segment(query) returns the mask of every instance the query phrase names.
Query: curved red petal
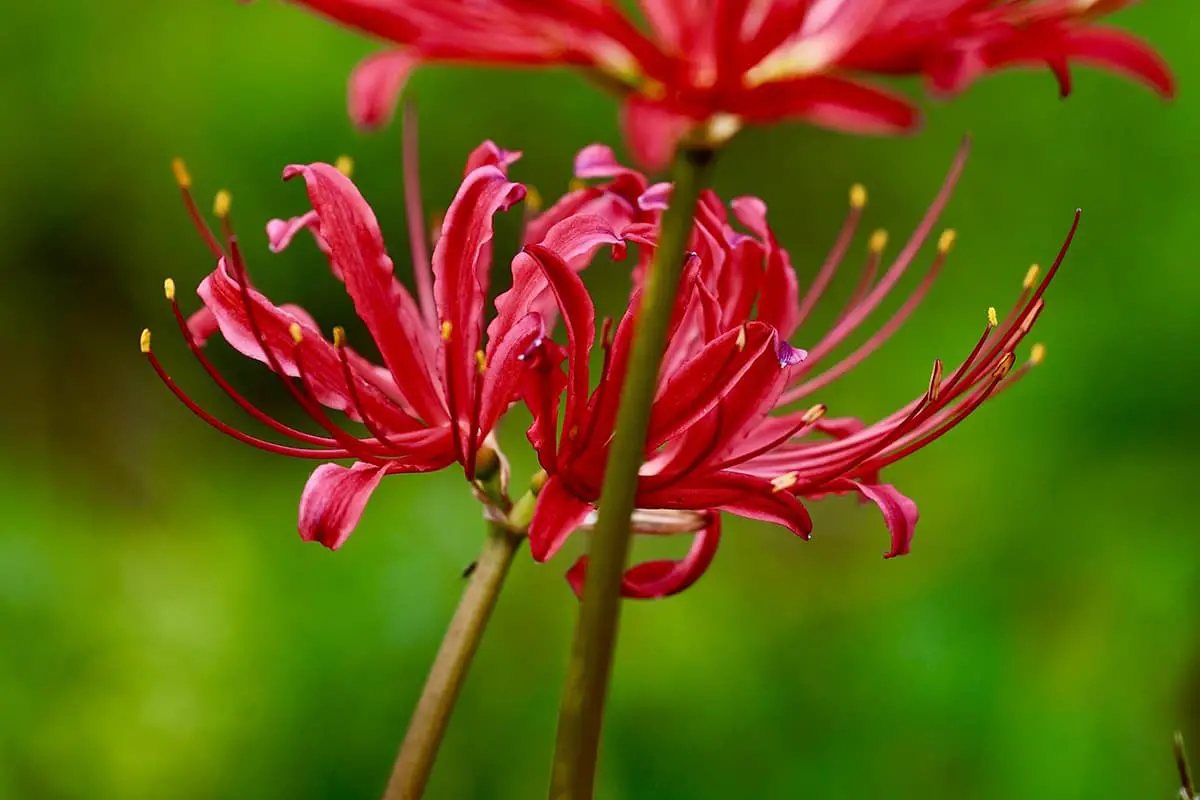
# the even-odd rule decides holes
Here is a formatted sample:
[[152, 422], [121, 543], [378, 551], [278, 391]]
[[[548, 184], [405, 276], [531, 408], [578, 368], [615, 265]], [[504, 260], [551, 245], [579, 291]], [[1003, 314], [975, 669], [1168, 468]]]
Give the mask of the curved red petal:
[[411, 73], [421, 60], [413, 51], [401, 49], [390, 50], [372, 55], [360, 61], [351, 74], [348, 83], [348, 111], [353, 122], [361, 127], [371, 129], [385, 125], [392, 119], [400, 95]]
[[558, 551], [568, 538], [585, 520], [592, 507], [586, 502], [577, 498], [567, 490], [561, 479], [552, 475], [538, 494], [535, 510], [529, 529], [529, 536], [531, 553], [535, 561], [544, 562], [550, 558]]
[[[633, 599], [656, 599], [674, 595], [692, 586], [710, 567], [718, 547], [721, 532], [720, 515], [711, 512], [707, 526], [696, 533], [687, 555], [682, 560], [659, 560], [641, 563], [627, 570], [622, 579], [621, 596]], [[588, 564], [588, 556], [582, 556], [566, 574], [566, 579], [577, 596], [582, 597]]]

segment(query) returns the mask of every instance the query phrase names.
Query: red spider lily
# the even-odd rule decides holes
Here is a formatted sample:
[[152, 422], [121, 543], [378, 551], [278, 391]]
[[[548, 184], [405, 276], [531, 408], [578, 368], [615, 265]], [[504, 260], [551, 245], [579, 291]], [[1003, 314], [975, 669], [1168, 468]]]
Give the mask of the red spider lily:
[[[273, 250], [283, 249], [300, 228], [310, 228], [374, 340], [384, 363], [379, 367], [350, 348], [340, 327], [327, 341], [314, 320], [298, 306], [277, 306], [250, 284], [242, 253], [228, 223], [227, 199], [218, 201], [226, 245], [208, 229], [191, 198], [187, 172], [177, 163], [177, 173], [188, 209], [219, 264], [197, 289], [205, 307], [188, 322], [176, 302], [173, 281], [167, 281], [167, 295], [191, 351], [223, 390], [256, 419], [296, 444], [277, 444], [234, 429], [199, 407], [167, 376], [144, 334], [142, 348], [161, 378], [185, 405], [224, 434], [270, 452], [315, 460], [356, 459], [350, 468], [327, 462], [313, 472], [300, 499], [300, 536], [337, 550], [352, 532], [372, 491], [386, 474], [438, 470], [458, 461], [470, 481], [504, 466], [494, 448], [483, 446], [500, 415], [517, 399], [522, 371], [521, 357], [542, 335], [542, 318], [534, 312], [490, 328], [486, 347], [483, 342], [483, 319], [489, 281], [493, 216], [524, 198], [524, 186], [507, 180], [506, 167], [519, 156], [486, 143], [472, 153], [459, 191], [446, 213], [431, 259], [427, 258], [414, 172], [415, 150], [408, 148], [409, 212], [419, 288], [418, 302], [396, 278], [372, 210], [347, 176], [329, 164], [287, 167], [283, 178], [303, 178], [313, 211], [287, 222], [275, 221], [268, 228]], [[202, 351], [203, 339], [218, 330], [234, 349], [267, 365], [324, 433], [316, 435], [296, 430], [262, 412], [229, 385]], [[326, 409], [336, 410], [365, 428], [366, 436], [350, 433], [331, 418]], [[476, 464], [482, 453], [488, 464]]]
[[858, 133], [890, 133], [914, 128], [919, 116], [908, 100], [860, 79], [870, 74], [923, 75], [937, 94], [958, 93], [982, 74], [1007, 67], [1047, 65], [1057, 76], [1064, 96], [1070, 89], [1069, 62], [1080, 61], [1125, 74], [1169, 96], [1173, 81], [1163, 61], [1146, 44], [1120, 31], [1094, 24], [1094, 19], [1132, 4], [1133, 0], [639, 0], [647, 32], [605, 0], [292, 0], [327, 17], [402, 46], [362, 61], [350, 81], [350, 111], [359, 123], [370, 126], [386, 122], [411, 69], [423, 62], [495, 63], [528, 66], [569, 64], [580, 67], [627, 96], [623, 121], [631, 144], [641, 160], [656, 166], [668, 158], [677, 139], [697, 123], [709, 123], [712, 135], [723, 138], [742, 123], [795, 119]]
[[[866, 322], [888, 298], [929, 239], [966, 161], [965, 144], [936, 198], [906, 244], [885, 269], [886, 233], [874, 233], [861, 279], [833, 326], [805, 353], [786, 345], [819, 301], [847, 253], [867, 198], [861, 186], [851, 190], [851, 209], [829, 255], [803, 294], [789, 259], [767, 223], [765, 204], [756, 198], [737, 198], [730, 204], [734, 217], [749, 233], [735, 230], [719, 200], [710, 191], [701, 197], [692, 238], [693, 253], [685, 272], [654, 408], [637, 501], [641, 509], [696, 509], [691, 529], [699, 531], [686, 559], [637, 565], [626, 574], [623, 591], [629, 597], [663, 596], [689, 586], [710, 565], [719, 537], [718, 509], [781, 523], [807, 538], [811, 525], [800, 499], [853, 492], [879, 506], [891, 533], [887, 558], [908, 553], [918, 516], [916, 504], [880, 479], [880, 470], [940, 438], [1041, 360], [1044, 350], [1036, 344], [1025, 364], [1014, 370], [1015, 352], [1045, 305], [1043, 296], [1065, 255], [1079, 216], [1052, 266], [1040, 281], [1037, 267], [1030, 270], [1015, 306], [1002, 321], [991, 308], [984, 333], [960, 365], [946, 375], [940, 360], [920, 397], [870, 426], [850, 417], [827, 418], [821, 402], [790, 413], [784, 408], [806, 398], [860, 364], [894, 334], [926, 295], [952, 246], [955, 233], [943, 231], [926, 274], [890, 318], [850, 354], [823, 371], [817, 369]], [[613, 413], [630, 341], [630, 312], [612, 334], [608, 322], [601, 337], [605, 358], [598, 386], [589, 394], [587, 356], [594, 344], [592, 306], [571, 269], [545, 247], [529, 246], [514, 264], [520, 288], [498, 299], [501, 317], [519, 315], [524, 299], [549, 285], [566, 320], [568, 347], [543, 342], [524, 394], [536, 420], [528, 433], [548, 474], [529, 533], [536, 559], [550, 558], [571, 532], [586, 522], [596, 502], [613, 428]], [[652, 251], [658, 232], [658, 219], [609, 229], [612, 242], [635, 242]], [[639, 200], [639, 207], [658, 210], [670, 188], [650, 188]], [[568, 576], [578, 590], [586, 569], [586, 558], [574, 566]], [[566, 393], [562, 436], [556, 439], [559, 398]]]

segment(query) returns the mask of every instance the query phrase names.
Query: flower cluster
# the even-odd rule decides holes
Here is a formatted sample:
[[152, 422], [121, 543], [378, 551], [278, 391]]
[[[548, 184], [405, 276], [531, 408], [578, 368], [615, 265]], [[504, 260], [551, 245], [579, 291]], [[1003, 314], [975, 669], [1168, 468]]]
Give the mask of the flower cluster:
[[1130, 34], [1096, 24], [1096, 19], [1132, 4], [1133, 0], [638, 0], [644, 27], [611, 2], [584, 0], [292, 0], [327, 17], [398, 45], [361, 63], [350, 80], [350, 111], [359, 123], [370, 126], [385, 123], [411, 70], [423, 62], [466, 62], [524, 66], [569, 65], [579, 67], [624, 96], [623, 122], [631, 145], [645, 163], [656, 166], [668, 158], [677, 139], [698, 124], [709, 125], [711, 135], [725, 137], [743, 123], [795, 119], [857, 133], [890, 133], [912, 129], [919, 116], [909, 100], [874, 83], [871, 76], [920, 75], [936, 95], [957, 94], [985, 73], [1011, 67], [1046, 66], [1054, 73], [1064, 97], [1071, 90], [1070, 63], [1089, 63], [1136, 79], [1166, 96], [1174, 91], [1169, 71], [1154, 51]]
[[[573, 532], [589, 525], [598, 502], [644, 279], [653, 257], [672, 187], [619, 164], [609, 148], [593, 144], [576, 158], [577, 186], [543, 212], [527, 214], [522, 250], [511, 260], [512, 288], [497, 297], [486, 329], [494, 216], [525, 198], [527, 189], [506, 174], [519, 155], [485, 142], [470, 155], [459, 191], [444, 215], [430, 257], [414, 174], [415, 148], [409, 142], [406, 175], [418, 297], [397, 280], [372, 211], [343, 168], [321, 163], [286, 168], [284, 178], [303, 178], [313, 210], [266, 226], [272, 251], [284, 250], [299, 231], [309, 229], [372, 337], [383, 363], [377, 365], [350, 347], [340, 327], [327, 340], [314, 320], [299, 307], [274, 304], [252, 285], [241, 248], [229, 222], [228, 196], [218, 195], [221, 236], [208, 229], [192, 198], [186, 169], [176, 165], [184, 200], [217, 264], [197, 288], [203, 307], [188, 320], [180, 308], [170, 279], [166, 292], [186, 341], [202, 366], [236, 404], [291, 442], [283, 445], [236, 430], [200, 407], [170, 379], [143, 333], [142, 349], [167, 385], [193, 412], [226, 434], [270, 452], [328, 462], [316, 467], [301, 496], [299, 525], [301, 536], [337, 550], [349, 537], [374, 489], [387, 474], [433, 471], [459, 463], [485, 504], [508, 511], [507, 466], [491, 434], [510, 405], [523, 401], [534, 416], [528, 435], [543, 469], [528, 533], [534, 559], [549, 560]], [[801, 349], [788, 343], [816, 306], [851, 246], [866, 200], [865, 189], [851, 189], [849, 213], [826, 261], [801, 293], [799, 277], [768, 223], [765, 203], [750, 196], [725, 203], [705, 191], [696, 213], [639, 476], [635, 531], [695, 534], [691, 551], [683, 560], [646, 562], [629, 569], [622, 588], [628, 597], [659, 597], [690, 586], [710, 564], [720, 537], [719, 511], [774, 522], [807, 539], [813, 527], [803, 500], [854, 492], [879, 507], [892, 535], [887, 557], [907, 553], [917, 519], [916, 504], [880, 479], [880, 470], [939, 438], [1042, 358], [1040, 346], [1015, 370], [1015, 352], [1044, 306], [1043, 295], [1067, 247], [1043, 277], [1030, 270], [1022, 294], [1003, 320], [990, 308], [984, 332], [961, 365], [946, 374], [937, 361], [924, 391], [910, 403], [872, 424], [828, 414], [812, 395], [862, 362], [900, 327], [928, 291], [953, 243], [953, 231], [942, 231], [925, 275], [894, 315], [847, 356], [826, 367], [828, 357], [862, 328], [916, 261], [932, 234], [967, 157], [965, 145], [920, 225], [893, 258], [885, 260], [886, 234], [875, 232], [857, 288], [830, 330]], [[272, 370], [323, 433], [303, 432], [272, 418], [235, 390], [206, 356], [202, 345], [217, 332], [235, 349]], [[601, 249], [623, 259], [637, 252], [628, 311], [598, 327], [594, 305], [579, 275]], [[577, 590], [588, 566], [583, 558], [567, 574]], [[604, 353], [598, 377], [588, 367], [597, 345]], [[363, 429], [357, 433], [331, 417], [332, 410]], [[561, 316], [566, 339], [560, 344], [551, 334]]]

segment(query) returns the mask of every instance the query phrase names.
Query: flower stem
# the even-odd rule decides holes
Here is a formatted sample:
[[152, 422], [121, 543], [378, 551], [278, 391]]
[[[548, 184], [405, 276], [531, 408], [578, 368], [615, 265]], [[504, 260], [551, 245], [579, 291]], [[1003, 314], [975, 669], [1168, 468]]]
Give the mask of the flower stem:
[[444, 637], [411, 720], [384, 794], [384, 800], [415, 800], [422, 796], [453, 708], [516, 551], [523, 537], [501, 522], [489, 522], [486, 540], [456, 611]]
[[598, 518], [590, 550], [590, 562], [561, 705], [550, 791], [550, 800], [587, 800], [592, 797], [603, 711], [611, 667], [620, 606], [620, 587], [630, 545], [631, 515], [635, 509], [639, 470], [643, 464], [649, 419], [699, 194], [707, 182], [714, 153], [711, 149], [681, 146], [673, 167], [674, 186], [669, 208], [665, 211], [658, 244], [647, 278], [637, 316], [630, 360], [622, 392], [613, 441], [606, 466]]

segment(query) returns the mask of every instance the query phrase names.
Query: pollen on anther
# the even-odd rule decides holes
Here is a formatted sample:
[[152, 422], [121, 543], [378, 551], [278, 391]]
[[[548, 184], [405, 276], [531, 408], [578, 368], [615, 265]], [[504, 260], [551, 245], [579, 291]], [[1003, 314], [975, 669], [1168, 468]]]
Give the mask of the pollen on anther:
[[1044, 344], [1040, 343], [1035, 343], [1031, 349], [1029, 359], [1031, 365], [1036, 366], [1041, 364], [1044, 360], [1046, 350]]
[[453, 328], [453, 326], [451, 322], [447, 320], [442, 322], [440, 329], [440, 333], [442, 341], [449, 341]]
[[947, 253], [953, 247], [957, 237], [957, 232], [953, 229], [947, 229], [940, 235], [937, 245], [938, 251], [943, 254]]
[[213, 206], [213, 214], [219, 219], [223, 219], [229, 215], [231, 204], [231, 194], [226, 190], [222, 189], [215, 194]]
[[527, 210], [533, 213], [540, 212], [543, 207], [543, 198], [536, 188], [532, 186], [526, 186], [526, 193], [525, 202]]
[[342, 175], [348, 178], [352, 176], [354, 168], [354, 161], [349, 155], [341, 155], [336, 160], [334, 166]]
[[341, 348], [345, 346], [345, 342], [346, 336], [344, 328], [341, 326], [335, 326], [332, 331], [333, 335], [333, 344], [335, 348]]
[[888, 232], [883, 229], [878, 229], [872, 233], [869, 242], [869, 248], [870, 252], [877, 254], [881, 253], [885, 248], [887, 244], [889, 236]]
[[827, 410], [827, 406], [822, 403], [813, 406], [805, 412], [802, 418], [803, 423], [811, 425], [824, 416]]
[[143, 354], [149, 353], [151, 350], [151, 330], [147, 328], [142, 331], [140, 338], [140, 349]]
[[175, 283], [172, 278], [167, 277], [164, 281], [164, 293], [167, 300], [172, 301], [175, 299], [176, 289]]
[[936, 358], [931, 374], [927, 395], [929, 401], [933, 402], [939, 400], [943, 375], [943, 362]]
[[1014, 363], [1015, 359], [1013, 354], [1010, 352], [1005, 354], [1001, 360], [993, 371], [993, 377], [1000, 379], [1008, 375]]
[[1040, 266], [1034, 263], [1028, 270], [1023, 281], [1023, 288], [1027, 290], [1032, 288], [1036, 282], [1040, 271]]
[[180, 188], [185, 189], [190, 188], [192, 182], [190, 174], [184, 161], [180, 158], [174, 158], [172, 161], [172, 170], [176, 181]]
[[773, 478], [770, 482], [773, 488], [773, 492], [777, 492], [786, 490], [796, 485], [799, 481], [799, 476], [797, 472], [792, 472], [786, 473]]
[[853, 209], [861, 209], [866, 205], [867, 199], [867, 192], [865, 187], [861, 184], [854, 184], [851, 188], [849, 194], [850, 204]]
[[298, 323], [292, 323], [289, 327], [289, 332], [295, 344], [300, 344], [303, 340], [303, 335], [301, 327]]
[[987, 314], [988, 324], [992, 327], [998, 326], [998, 316], [995, 307], [988, 307]]
[[477, 350], [475, 353], [475, 358], [478, 370], [480, 374], [484, 374], [486, 372], [487, 366], [485, 353], [481, 350]]

